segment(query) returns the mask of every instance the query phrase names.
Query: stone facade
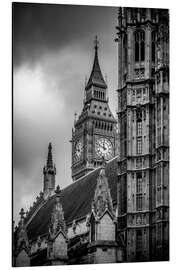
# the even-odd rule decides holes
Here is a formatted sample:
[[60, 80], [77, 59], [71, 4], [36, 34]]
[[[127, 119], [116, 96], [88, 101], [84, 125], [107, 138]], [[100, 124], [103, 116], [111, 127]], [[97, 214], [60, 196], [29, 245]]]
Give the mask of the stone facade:
[[133, 261], [168, 260], [169, 256], [168, 232], [169, 210], [169, 202], [168, 198], [169, 190], [169, 101], [169, 33], [168, 10], [133, 8], [120, 8], [119, 15], [118, 37], [116, 40], [118, 43], [118, 58], [119, 63], [118, 72], [119, 76], [118, 85], [118, 113], [119, 135], [119, 158], [118, 181], [118, 232], [124, 240], [126, 248], [125, 253], [126, 261]]

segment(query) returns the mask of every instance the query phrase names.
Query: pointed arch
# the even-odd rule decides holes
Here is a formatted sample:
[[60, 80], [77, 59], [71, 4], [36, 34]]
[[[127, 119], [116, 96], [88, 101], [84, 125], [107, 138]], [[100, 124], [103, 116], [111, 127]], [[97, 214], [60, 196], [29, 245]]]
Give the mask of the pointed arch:
[[152, 62], [155, 62], [156, 58], [155, 60], [156, 56], [156, 31], [153, 31], [151, 34], [151, 56]]
[[135, 53], [135, 62], [144, 61], [145, 59], [145, 31], [143, 30], [137, 30], [139, 31], [135, 31], [134, 35], [134, 39]]

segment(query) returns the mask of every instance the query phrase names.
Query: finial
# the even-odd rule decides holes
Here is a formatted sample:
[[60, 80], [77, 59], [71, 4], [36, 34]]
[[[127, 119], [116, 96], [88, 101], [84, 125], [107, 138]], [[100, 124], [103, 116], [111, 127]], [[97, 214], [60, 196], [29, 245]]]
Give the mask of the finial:
[[58, 194], [61, 192], [59, 184], [56, 188], [55, 193]]
[[43, 196], [43, 192], [41, 190], [39, 194], [40, 196], [41, 199]]
[[95, 51], [97, 51], [99, 46], [99, 42], [96, 34], [94, 43], [95, 47], [94, 45]]
[[21, 208], [21, 210], [19, 214], [22, 220], [24, 217], [25, 213], [23, 208]]

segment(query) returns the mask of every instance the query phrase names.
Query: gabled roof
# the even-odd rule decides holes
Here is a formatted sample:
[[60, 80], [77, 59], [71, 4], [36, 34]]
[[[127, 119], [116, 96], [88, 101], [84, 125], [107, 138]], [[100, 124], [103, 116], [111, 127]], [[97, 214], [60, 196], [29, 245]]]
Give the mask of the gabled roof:
[[[67, 224], [71, 223], [75, 219], [79, 219], [86, 216], [91, 210], [91, 206], [97, 182], [95, 181], [99, 175], [100, 168], [98, 168], [73, 183], [62, 190], [60, 196], [60, 200], [62, 204], [66, 223]], [[41, 235], [48, 233], [48, 230], [51, 218], [51, 214], [55, 203], [56, 195], [54, 195], [48, 199], [46, 203], [42, 206], [28, 225], [27, 230], [28, 238], [31, 239], [37, 238], [40, 234]], [[111, 194], [113, 205], [116, 205], [117, 201], [117, 158], [114, 158], [106, 164], [106, 168], [105, 170]]]
[[102, 74], [101, 71], [98, 58], [98, 50], [97, 41], [96, 39], [95, 52], [94, 62], [90, 77], [86, 86], [86, 90], [87, 89], [92, 86], [90, 85], [95, 85], [101, 87], [105, 89], [107, 88], [107, 86], [105, 82]]

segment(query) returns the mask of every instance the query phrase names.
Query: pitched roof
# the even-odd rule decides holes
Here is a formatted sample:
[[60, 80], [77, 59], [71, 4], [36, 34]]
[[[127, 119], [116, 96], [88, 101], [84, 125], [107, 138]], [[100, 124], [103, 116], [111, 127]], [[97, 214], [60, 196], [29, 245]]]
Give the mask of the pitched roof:
[[86, 86], [86, 90], [87, 89], [92, 85], [96, 85], [106, 89], [107, 87], [106, 83], [105, 82], [102, 74], [101, 71], [98, 58], [98, 48], [99, 47], [95, 46], [95, 53], [94, 62], [90, 77]]
[[[74, 219], [78, 219], [86, 216], [90, 212], [91, 208], [91, 204], [93, 199], [96, 186], [97, 183], [96, 180], [99, 175], [100, 168], [98, 168], [73, 183], [62, 190], [60, 196], [60, 200], [62, 204], [65, 218], [66, 224], [71, 223]], [[31, 239], [37, 238], [40, 234], [41, 235], [48, 233], [48, 229], [51, 217], [51, 215], [55, 201], [56, 194], [48, 199], [45, 203], [39, 210], [29, 224], [28, 223], [27, 230], [28, 238]], [[112, 198], [113, 204], [115, 205], [117, 201], [116, 195], [117, 191], [117, 158], [114, 158], [106, 164], [106, 169], [105, 169]]]

